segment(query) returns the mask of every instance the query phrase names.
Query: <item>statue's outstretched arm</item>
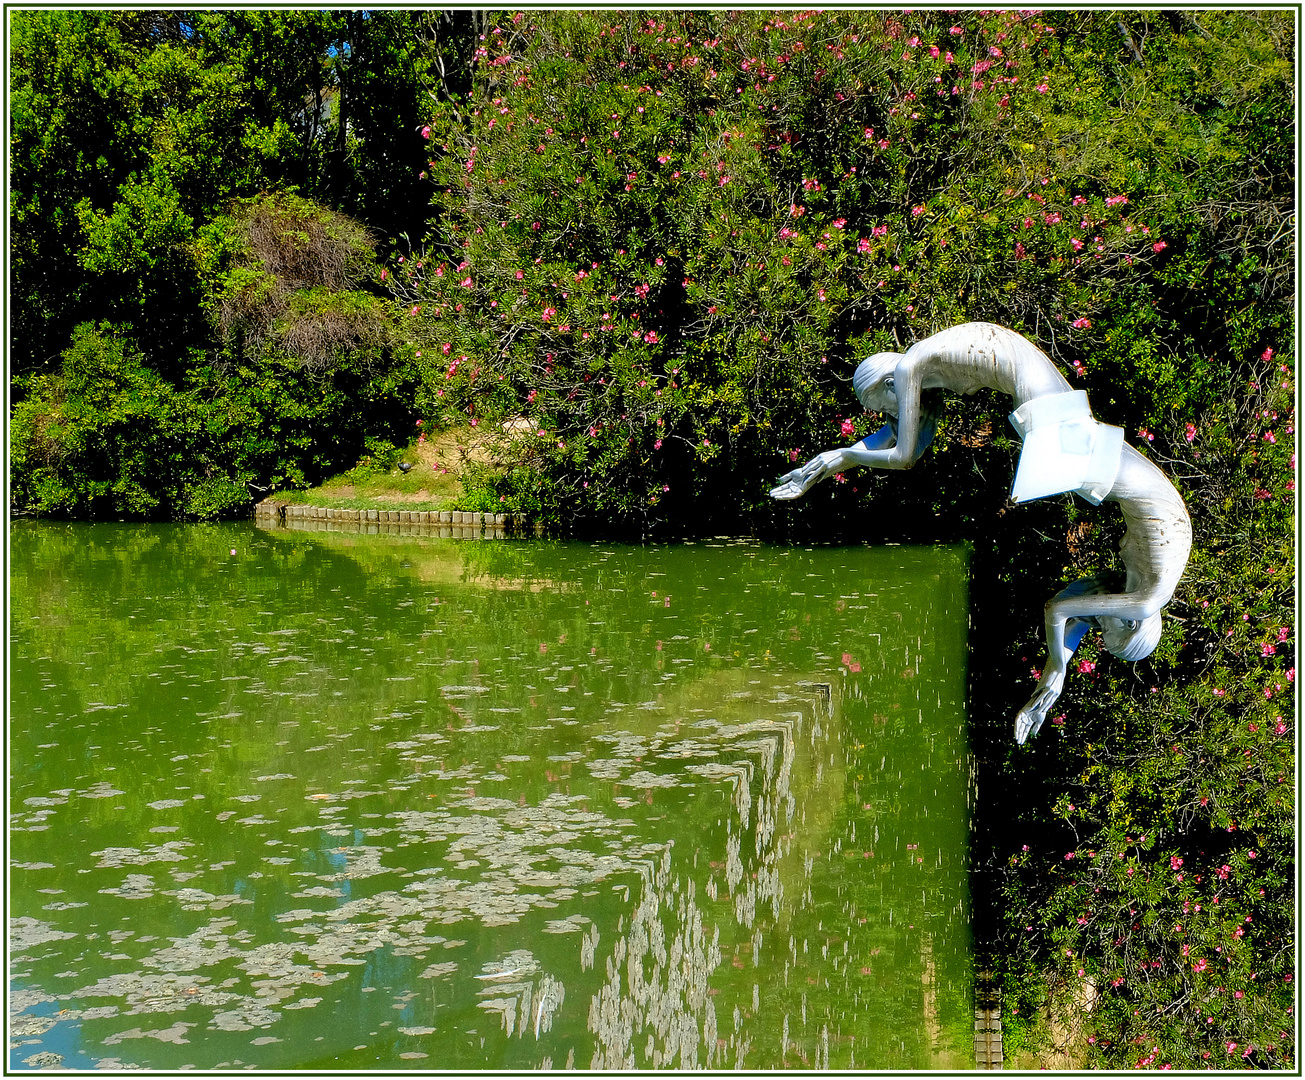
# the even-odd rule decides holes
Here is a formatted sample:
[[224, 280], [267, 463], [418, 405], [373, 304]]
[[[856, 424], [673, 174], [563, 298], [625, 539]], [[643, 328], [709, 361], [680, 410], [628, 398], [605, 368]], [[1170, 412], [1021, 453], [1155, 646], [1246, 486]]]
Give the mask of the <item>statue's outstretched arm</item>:
[[903, 359], [893, 376], [899, 413], [895, 421], [891, 420], [872, 435], [852, 446], [830, 450], [817, 455], [802, 466], [781, 477], [777, 486], [770, 491], [772, 497], [785, 500], [798, 498], [819, 481], [852, 467], [899, 469], [911, 468], [932, 441], [938, 420], [937, 410], [932, 410], [925, 423], [921, 423], [921, 375], [918, 365]]
[[1143, 621], [1160, 609], [1168, 598], [1160, 598], [1145, 592], [1127, 593], [1081, 592], [1071, 587], [1050, 600], [1045, 607], [1045, 628], [1048, 658], [1034, 694], [1015, 718], [1015, 739], [1021, 744], [1037, 733], [1061, 693], [1071, 656], [1088, 628], [1101, 616], [1110, 616], [1123, 620]]

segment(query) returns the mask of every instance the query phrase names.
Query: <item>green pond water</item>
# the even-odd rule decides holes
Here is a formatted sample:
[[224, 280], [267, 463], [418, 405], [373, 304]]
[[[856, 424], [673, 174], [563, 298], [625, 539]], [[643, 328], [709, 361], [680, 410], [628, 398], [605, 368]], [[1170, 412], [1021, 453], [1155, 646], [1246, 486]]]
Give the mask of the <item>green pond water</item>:
[[467, 541], [211, 526], [68, 525], [19, 522], [10, 527], [10, 1067], [207, 1069], [972, 1068], [972, 959], [968, 882], [970, 764], [966, 738], [967, 559], [962, 549], [776, 547], [726, 540], [653, 547], [542, 541]]

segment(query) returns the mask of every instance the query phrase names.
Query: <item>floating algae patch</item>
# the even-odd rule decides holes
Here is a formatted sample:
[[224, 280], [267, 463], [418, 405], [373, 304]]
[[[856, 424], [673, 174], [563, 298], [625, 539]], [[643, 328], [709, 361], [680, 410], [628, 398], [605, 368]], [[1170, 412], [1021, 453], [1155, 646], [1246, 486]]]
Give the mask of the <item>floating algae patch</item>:
[[329, 1070], [605, 1068], [969, 1068], [970, 986], [964, 690], [965, 560], [952, 550], [778, 549], [742, 542], [647, 549], [549, 543], [468, 545], [434, 539], [270, 533], [242, 526], [46, 526], [23, 521], [12, 526], [10, 1067]]

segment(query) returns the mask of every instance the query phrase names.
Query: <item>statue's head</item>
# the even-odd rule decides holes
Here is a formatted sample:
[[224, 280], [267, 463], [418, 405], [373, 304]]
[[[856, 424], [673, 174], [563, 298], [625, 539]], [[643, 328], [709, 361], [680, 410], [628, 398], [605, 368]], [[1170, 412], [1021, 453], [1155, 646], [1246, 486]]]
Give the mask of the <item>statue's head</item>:
[[1159, 611], [1139, 622], [1119, 619], [1111, 616], [1098, 616], [1097, 620], [1101, 630], [1103, 642], [1108, 651], [1120, 659], [1130, 662], [1135, 662], [1149, 656], [1159, 644], [1162, 628], [1162, 618]]
[[896, 368], [902, 357], [900, 353], [882, 352], [871, 356], [859, 364], [853, 375], [853, 387], [858, 399], [867, 411], [884, 413], [894, 416], [899, 415], [894, 383]]

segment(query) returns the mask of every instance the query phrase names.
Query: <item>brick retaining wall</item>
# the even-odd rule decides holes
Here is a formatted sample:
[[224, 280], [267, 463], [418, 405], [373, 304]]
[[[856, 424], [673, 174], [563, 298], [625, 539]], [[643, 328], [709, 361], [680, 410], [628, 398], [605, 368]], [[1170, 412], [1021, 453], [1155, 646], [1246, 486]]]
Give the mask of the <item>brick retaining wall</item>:
[[417, 511], [386, 509], [349, 509], [322, 507], [266, 500], [254, 506], [255, 523], [265, 527], [282, 527], [310, 531], [340, 531], [382, 534], [438, 536], [453, 538], [499, 538], [508, 536], [537, 535], [542, 531], [538, 525], [532, 528], [524, 519], [511, 515], [463, 511]]

